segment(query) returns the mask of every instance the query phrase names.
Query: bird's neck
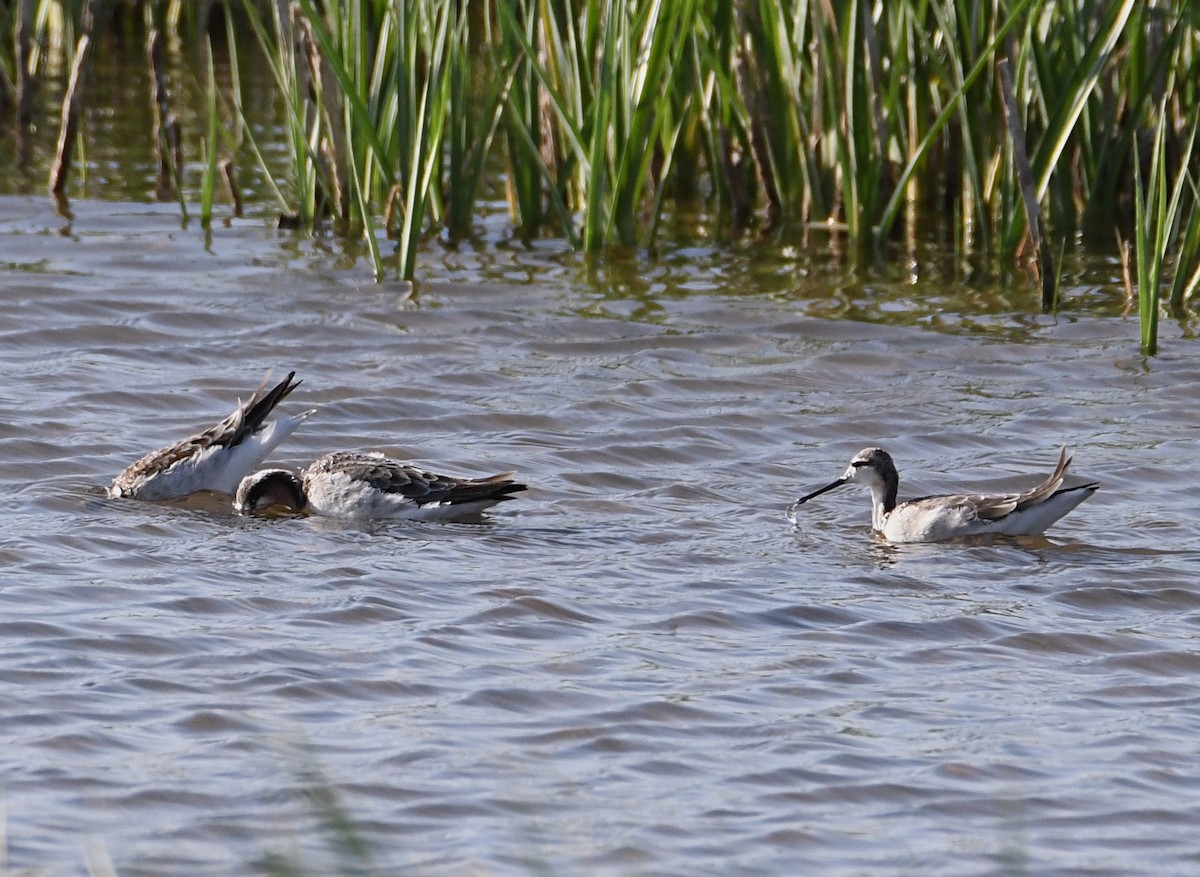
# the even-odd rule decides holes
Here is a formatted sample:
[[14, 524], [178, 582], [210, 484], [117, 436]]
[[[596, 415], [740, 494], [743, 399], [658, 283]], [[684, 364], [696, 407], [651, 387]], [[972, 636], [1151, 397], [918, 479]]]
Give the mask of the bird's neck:
[[872, 501], [872, 509], [873, 527], [877, 530], [883, 530], [887, 515], [891, 513], [897, 505], [898, 485], [898, 478], [885, 478], [883, 480], [870, 483], [870, 489]]

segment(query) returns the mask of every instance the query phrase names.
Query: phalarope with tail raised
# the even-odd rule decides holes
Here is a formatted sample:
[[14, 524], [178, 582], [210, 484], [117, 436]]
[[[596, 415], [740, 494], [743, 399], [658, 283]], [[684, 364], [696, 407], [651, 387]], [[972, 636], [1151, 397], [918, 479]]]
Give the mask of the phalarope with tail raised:
[[1072, 458], [1063, 447], [1054, 473], [1036, 487], [1018, 493], [929, 496], [897, 504], [899, 477], [891, 456], [880, 448], [866, 448], [856, 455], [843, 475], [832, 483], [801, 498], [788, 508], [788, 517], [794, 521], [796, 507], [828, 491], [848, 483], [864, 484], [871, 491], [873, 528], [889, 541], [896, 543], [933, 542], [960, 537], [990, 534], [1003, 535], [1038, 535], [1093, 494], [1099, 485], [1093, 482], [1065, 488], [1061, 486]]
[[296, 372], [290, 372], [284, 380], [267, 391], [266, 379], [248, 400], [215, 426], [173, 445], [146, 455], [128, 467], [116, 477], [108, 491], [109, 497], [163, 500], [181, 497], [202, 490], [210, 490], [233, 494], [242, 478], [259, 466], [271, 451], [294, 431], [314, 410], [264, 423], [274, 408], [302, 382], [292, 380]]
[[265, 469], [245, 477], [237, 489], [234, 506], [238, 512], [250, 512], [276, 508], [347, 518], [383, 518], [421, 520], [452, 520], [472, 517], [490, 506], [514, 498], [511, 494], [526, 490], [526, 485], [513, 480], [514, 471], [477, 479], [435, 474], [378, 453], [334, 452], [318, 459], [299, 474], [285, 469]]

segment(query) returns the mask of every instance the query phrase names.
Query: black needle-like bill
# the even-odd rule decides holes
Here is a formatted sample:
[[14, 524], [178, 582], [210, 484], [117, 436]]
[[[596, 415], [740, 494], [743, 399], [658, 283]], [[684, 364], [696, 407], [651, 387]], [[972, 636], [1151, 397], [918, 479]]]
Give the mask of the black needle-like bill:
[[843, 485], [848, 482], [846, 478], [839, 478], [830, 484], [802, 497], [793, 504], [798, 506], [824, 493]]

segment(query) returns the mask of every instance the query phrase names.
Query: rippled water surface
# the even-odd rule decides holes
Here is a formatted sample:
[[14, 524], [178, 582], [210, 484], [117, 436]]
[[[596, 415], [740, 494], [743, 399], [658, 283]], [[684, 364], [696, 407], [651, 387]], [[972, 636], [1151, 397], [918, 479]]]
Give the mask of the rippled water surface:
[[[971, 294], [948, 280], [841, 285], [798, 257], [763, 261], [696, 248], [591, 268], [578, 256], [484, 239], [475, 247], [430, 249], [418, 290], [371, 282], [352, 255], [248, 221], [204, 233], [180, 227], [176, 208], [82, 203], [69, 224], [39, 199], [0, 198], [0, 282], [7, 307], [0, 331], [0, 467], [4, 528], [0, 541], [0, 752], [10, 872], [75, 876], [106, 855], [121, 875], [262, 873], [270, 857], [286, 857], [314, 875], [352, 867], [416, 875], [1191, 874], [1200, 869], [1200, 561], [1195, 343], [1164, 323], [1163, 356], [1138, 357], [1136, 321], [1120, 318], [1119, 291], [1079, 283], [1059, 317], [1034, 316], [1022, 290]], [[132, 459], [222, 418], [271, 368], [305, 379], [283, 409], [318, 411], [273, 459], [298, 465], [331, 448], [376, 449], [466, 475], [517, 467], [532, 490], [473, 525], [239, 519], [215, 496], [164, 504], [106, 500], [101, 488]], [[1030, 483], [1052, 466], [1060, 443], [1076, 448], [1075, 470], [1103, 488], [1043, 539], [889, 548], [870, 537], [866, 494], [847, 488], [804, 507], [796, 529], [782, 515], [791, 499], [836, 477], [857, 449], [884, 444], [902, 467], [902, 494]], [[341, 853], [327, 796], [366, 844], [363, 854]]]

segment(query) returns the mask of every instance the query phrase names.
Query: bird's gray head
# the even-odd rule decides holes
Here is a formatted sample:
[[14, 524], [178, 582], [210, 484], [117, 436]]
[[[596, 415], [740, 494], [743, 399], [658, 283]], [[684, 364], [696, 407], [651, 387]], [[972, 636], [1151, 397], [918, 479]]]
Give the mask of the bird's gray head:
[[870, 448], [862, 450], [854, 457], [843, 475], [833, 482], [798, 499], [789, 509], [789, 518], [794, 513], [795, 507], [838, 487], [850, 483], [857, 483], [866, 485], [881, 484], [885, 486], [885, 490], [893, 497], [893, 505], [898, 478], [892, 459], [886, 452], [878, 448]]
[[898, 488], [898, 475], [892, 459], [888, 453], [879, 448], [867, 448], [857, 453], [842, 476], [833, 482], [800, 498], [788, 508], [788, 518], [793, 520], [796, 507], [831, 490], [849, 483], [857, 483], [869, 487], [875, 495], [879, 495], [885, 511], [889, 512], [895, 507]]
[[864, 449], [855, 455], [843, 476], [843, 481], [869, 485], [874, 482], [882, 482], [883, 484], [896, 483], [898, 479], [897, 471], [891, 456], [881, 448], [873, 447]]
[[292, 471], [281, 469], [266, 469], [251, 474], [242, 479], [237, 490], [234, 503], [234, 510], [241, 513], [261, 511], [272, 508], [281, 508], [287, 510], [302, 511], [308, 503], [301, 479]]

